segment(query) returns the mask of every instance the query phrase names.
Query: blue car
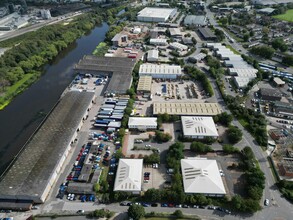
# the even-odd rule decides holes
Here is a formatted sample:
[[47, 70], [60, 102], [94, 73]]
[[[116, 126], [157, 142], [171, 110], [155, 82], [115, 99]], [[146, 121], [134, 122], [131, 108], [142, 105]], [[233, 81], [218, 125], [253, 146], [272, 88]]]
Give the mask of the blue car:
[[147, 203], [142, 203], [142, 206], [147, 207], [149, 207], [151, 205]]
[[163, 204], [162, 202], [161, 207], [168, 207], [168, 204], [164, 203]]

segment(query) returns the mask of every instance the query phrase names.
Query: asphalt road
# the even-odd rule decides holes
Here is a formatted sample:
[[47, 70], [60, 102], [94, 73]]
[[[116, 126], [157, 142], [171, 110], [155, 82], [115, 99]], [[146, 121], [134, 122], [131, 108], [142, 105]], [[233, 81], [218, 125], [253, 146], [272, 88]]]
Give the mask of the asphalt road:
[[60, 16], [56, 17], [52, 17], [52, 19], [44, 21], [44, 22], [36, 24], [16, 30], [12, 31], [10, 31], [2, 35], [0, 35], [0, 41], [2, 41], [6, 40], [10, 38], [16, 37], [29, 32], [35, 31], [45, 26], [55, 24], [62, 21], [69, 19], [82, 14], [82, 12], [80, 13], [70, 13]]

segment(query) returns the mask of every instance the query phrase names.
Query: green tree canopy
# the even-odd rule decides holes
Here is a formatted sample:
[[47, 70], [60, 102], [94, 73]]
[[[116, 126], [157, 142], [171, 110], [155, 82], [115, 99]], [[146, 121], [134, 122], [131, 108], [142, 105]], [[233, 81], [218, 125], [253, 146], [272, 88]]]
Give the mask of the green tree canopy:
[[238, 127], [234, 126], [230, 126], [228, 130], [227, 131], [227, 136], [230, 143], [234, 144], [238, 142], [242, 139], [242, 132]]
[[129, 217], [135, 219], [133, 220], [138, 220], [144, 217], [145, 215], [145, 210], [143, 206], [134, 204], [132, 205], [128, 208], [128, 215]]

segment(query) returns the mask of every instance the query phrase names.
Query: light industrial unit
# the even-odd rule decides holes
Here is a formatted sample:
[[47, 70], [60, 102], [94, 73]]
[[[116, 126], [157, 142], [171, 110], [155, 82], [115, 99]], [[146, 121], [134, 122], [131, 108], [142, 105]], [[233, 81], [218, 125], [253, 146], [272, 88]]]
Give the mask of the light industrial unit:
[[142, 94], [149, 94], [151, 93], [152, 81], [152, 76], [141, 76], [139, 79], [139, 81], [137, 87], [137, 93]]
[[166, 113], [172, 115], [187, 115], [206, 116], [211, 116], [216, 115], [221, 113], [222, 111], [218, 103], [194, 103], [174, 102], [154, 102], [153, 105], [153, 114], [155, 115], [162, 114]]
[[215, 138], [219, 137], [218, 132], [212, 117], [192, 116], [182, 116], [181, 119], [183, 132], [183, 136], [189, 138], [199, 139], [203, 139], [207, 137]]
[[116, 175], [114, 186], [114, 191], [117, 191], [130, 192], [134, 194], [140, 194], [140, 193], [142, 189], [142, 177], [143, 159], [120, 159], [119, 162], [117, 170]]
[[155, 117], [130, 117], [128, 123], [129, 130], [130, 129], [136, 129], [141, 131], [152, 130], [158, 129], [157, 128], [157, 118]]
[[171, 79], [175, 79], [180, 76], [182, 75], [181, 67], [178, 65], [165, 65], [147, 64], [142, 64], [139, 69], [139, 76], [143, 76], [146, 75], [151, 76], [154, 78]]
[[216, 160], [209, 160], [205, 158], [189, 158], [185, 159], [181, 159], [181, 166], [182, 174], [183, 178], [184, 192], [190, 194], [202, 194], [207, 196], [220, 197], [225, 196], [226, 192], [219, 170]]

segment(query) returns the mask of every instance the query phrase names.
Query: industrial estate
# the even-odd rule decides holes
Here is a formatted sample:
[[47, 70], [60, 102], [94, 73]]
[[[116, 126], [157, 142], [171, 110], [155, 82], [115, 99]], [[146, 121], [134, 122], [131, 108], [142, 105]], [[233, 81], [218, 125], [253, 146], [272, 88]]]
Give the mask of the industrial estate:
[[[292, 23], [281, 21], [284, 28], [290, 25], [289, 31], [284, 31], [286, 54], [277, 49], [271, 57], [266, 57], [254, 47], [267, 47], [263, 42], [256, 40], [256, 36], [264, 34], [265, 22], [273, 11], [279, 10], [278, 1], [263, 1], [246, 2], [229, 2], [212, 1], [159, 1], [127, 2], [120, 4], [94, 1], [105, 10], [123, 11], [121, 16], [130, 10], [136, 17], [129, 19], [117, 16], [112, 26], [121, 26], [106, 44], [102, 53], [85, 55], [73, 68], [75, 78], [62, 94], [55, 106], [47, 116], [0, 179], [0, 209], [4, 212], [2, 217], [14, 217], [23, 212], [30, 216], [37, 214], [59, 214], [63, 211], [84, 215], [98, 209], [124, 213], [128, 208], [129, 219], [141, 219], [145, 213], [137, 217], [129, 211], [133, 207], [142, 208], [149, 212], [163, 212], [172, 213], [178, 209], [182, 210], [181, 220], [186, 213], [213, 219], [215, 215], [225, 219], [249, 218], [246, 214], [256, 215], [255, 219], [285, 219], [292, 214], [292, 202], [293, 152], [293, 68], [281, 58], [292, 56]], [[31, 18], [19, 14], [29, 8], [24, 0], [19, 6], [9, 5], [0, 10], [3, 14], [12, 12], [0, 19], [0, 31], [11, 31], [29, 24]], [[237, 29], [245, 29], [248, 25], [239, 25], [243, 16], [251, 16], [255, 13], [261, 21], [251, 25], [251, 34]], [[51, 20], [50, 9], [41, 9], [40, 16], [46, 20]], [[266, 34], [269, 44], [274, 44], [274, 29], [269, 29]], [[290, 1], [281, 1], [284, 7], [291, 7]], [[247, 33], [250, 40], [240, 40]], [[187, 213], [182, 208], [189, 208]]]

